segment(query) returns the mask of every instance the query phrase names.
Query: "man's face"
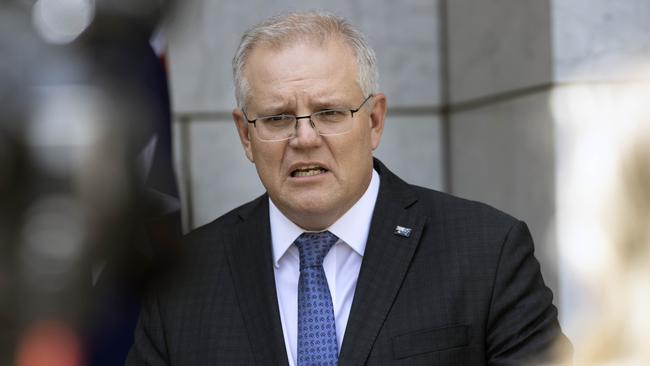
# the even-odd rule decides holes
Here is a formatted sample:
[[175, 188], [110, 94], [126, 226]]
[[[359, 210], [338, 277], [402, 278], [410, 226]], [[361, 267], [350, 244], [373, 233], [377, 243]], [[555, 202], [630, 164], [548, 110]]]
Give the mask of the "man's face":
[[[354, 114], [351, 131], [341, 135], [321, 136], [313, 129], [307, 119], [298, 120], [296, 136], [288, 140], [276, 142], [263, 141], [258, 138], [256, 128], [247, 122], [239, 109], [234, 109], [233, 114], [246, 155], [255, 165], [260, 178], [274, 204], [291, 220], [306, 230], [320, 230], [330, 225], [350, 208], [364, 193], [370, 181], [372, 172], [372, 151], [379, 145], [386, 108], [385, 96], [379, 92], [360, 111]], [[366, 97], [357, 84], [357, 67], [352, 51], [344, 44], [337, 40], [331, 40], [321, 45], [301, 42], [278, 50], [261, 46], [253, 50], [244, 73], [250, 87], [250, 95], [246, 108], [246, 113], [250, 119], [277, 114], [309, 115], [320, 110], [340, 107], [355, 109]]]

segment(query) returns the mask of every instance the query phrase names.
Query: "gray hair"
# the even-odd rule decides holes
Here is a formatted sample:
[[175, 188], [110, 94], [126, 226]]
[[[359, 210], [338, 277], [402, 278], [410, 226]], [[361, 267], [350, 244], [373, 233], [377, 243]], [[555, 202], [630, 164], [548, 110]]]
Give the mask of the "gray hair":
[[321, 43], [333, 38], [338, 38], [348, 45], [354, 53], [357, 66], [357, 83], [365, 96], [378, 91], [378, 73], [375, 53], [368, 43], [364, 35], [343, 18], [330, 13], [318, 11], [310, 12], [295, 12], [272, 17], [252, 27], [244, 33], [232, 62], [236, 101], [239, 107], [243, 108], [249, 96], [250, 89], [244, 74], [244, 70], [253, 49], [261, 44], [278, 49], [299, 41], [309, 41]]

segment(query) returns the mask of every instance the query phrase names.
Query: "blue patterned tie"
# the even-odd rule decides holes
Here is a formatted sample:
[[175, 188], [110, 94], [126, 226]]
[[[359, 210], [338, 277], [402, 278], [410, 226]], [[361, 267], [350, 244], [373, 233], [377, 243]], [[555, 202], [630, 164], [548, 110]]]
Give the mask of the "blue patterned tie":
[[298, 289], [298, 366], [327, 365], [337, 365], [338, 351], [335, 322], [332, 301], [325, 273], [322, 265], [324, 258], [332, 246], [337, 242], [338, 238], [328, 231], [317, 233], [304, 233], [294, 242], [300, 253], [300, 275]]

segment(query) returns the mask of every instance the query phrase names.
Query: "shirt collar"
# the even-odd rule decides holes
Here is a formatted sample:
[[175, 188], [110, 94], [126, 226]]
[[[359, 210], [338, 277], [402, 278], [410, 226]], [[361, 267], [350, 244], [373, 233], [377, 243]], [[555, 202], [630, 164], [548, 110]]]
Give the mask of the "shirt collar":
[[[364, 254], [371, 221], [379, 189], [380, 180], [377, 172], [373, 168], [371, 182], [363, 195], [349, 210], [327, 229], [347, 244], [357, 253], [362, 257]], [[286, 217], [274, 204], [269, 197], [269, 215], [271, 231], [274, 265], [278, 269], [280, 259], [284, 256], [294, 242], [305, 230], [301, 228]]]

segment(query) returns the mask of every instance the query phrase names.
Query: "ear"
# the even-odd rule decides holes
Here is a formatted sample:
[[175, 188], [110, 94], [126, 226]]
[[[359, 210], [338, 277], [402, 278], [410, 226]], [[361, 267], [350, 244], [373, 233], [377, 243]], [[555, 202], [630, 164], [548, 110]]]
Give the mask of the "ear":
[[384, 127], [384, 123], [387, 110], [387, 103], [386, 96], [382, 93], [377, 93], [372, 97], [373, 106], [370, 114], [371, 142], [373, 151], [378, 147], [380, 142]]
[[250, 161], [254, 163], [252, 151], [250, 131], [248, 122], [239, 108], [235, 108], [232, 113], [233, 119], [235, 123], [240, 140], [241, 143], [245, 151], [246, 156]]

